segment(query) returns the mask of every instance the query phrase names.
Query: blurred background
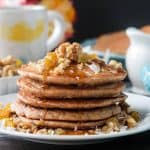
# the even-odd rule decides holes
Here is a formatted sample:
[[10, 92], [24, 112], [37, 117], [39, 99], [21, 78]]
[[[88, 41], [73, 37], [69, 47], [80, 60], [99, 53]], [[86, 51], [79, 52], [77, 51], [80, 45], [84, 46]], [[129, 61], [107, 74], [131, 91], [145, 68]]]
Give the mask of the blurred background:
[[73, 2], [77, 12], [77, 19], [75, 25], [75, 34], [74, 39], [81, 41], [82, 40], [86, 38], [96, 37], [100, 35], [101, 34], [115, 31], [125, 29], [129, 26], [141, 27], [141, 26], [145, 25], [150, 24], [150, 16], [149, 18], [150, 11], [149, 7], [150, 5], [150, 1], [148, 0], [91, 0], [85, 0], [87, 1], [81, 0], [74, 0]]
[[[72, 23], [73, 25], [73, 29], [72, 28], [68, 29], [67, 37], [73, 37], [70, 39], [77, 41], [82, 41], [86, 39], [87, 38], [91, 38], [96, 37], [104, 33], [106, 33], [125, 29], [129, 26], [133, 26], [140, 27], [149, 24], [150, 22], [149, 16], [150, 12], [149, 5], [150, 7], [150, 1], [148, 0], [91, 0], [57, 0], [0, 0], [0, 6], [7, 5], [5, 4], [13, 5], [17, 3], [26, 4], [39, 4], [39, 3], [44, 5], [49, 9], [54, 9], [58, 11], [65, 16], [66, 20]], [[72, 30], [74, 30], [74, 36], [71, 36], [73, 31]]]
[[[9, 6], [37, 4], [44, 5], [47, 9], [56, 11], [62, 15], [67, 23], [67, 27], [65, 33], [63, 41], [69, 40], [70, 41], [74, 41], [81, 42], [85, 46], [89, 46], [87, 45], [93, 46], [94, 49], [102, 51], [106, 51], [106, 49], [110, 49], [111, 52], [115, 54], [120, 54], [124, 56], [129, 45], [129, 39], [124, 31], [130, 26], [136, 27], [147, 33], [150, 33], [150, 20], [149, 16], [150, 12], [149, 5], [150, 5], [150, 1], [146, 0], [91, 0], [50, 0], [0, 0], [0, 7]], [[49, 37], [55, 29], [53, 23], [50, 23], [49, 28]]]
[[[37, 5], [41, 5], [45, 6], [49, 10], [53, 10], [58, 12], [62, 17], [65, 21], [66, 25], [65, 28], [65, 32], [63, 32], [63, 37], [60, 42], [68, 41], [76, 41], [81, 43], [84, 48], [92, 52], [96, 52], [100, 57], [108, 56], [109, 60], [113, 59], [114, 60], [120, 61], [127, 70], [130, 77], [130, 72], [128, 67], [126, 65], [126, 60], [132, 63], [128, 65], [132, 67], [132, 71], [135, 67], [133, 64], [133, 59], [138, 60], [139, 64], [138, 63], [140, 73], [145, 65], [149, 65], [149, 56], [148, 51], [149, 53], [149, 43], [143, 43], [144, 39], [140, 40], [141, 47], [139, 48], [139, 42], [137, 42], [137, 48], [134, 49], [137, 51], [130, 55], [127, 50], [132, 46], [130, 36], [126, 34], [125, 30], [130, 27], [135, 27], [145, 33], [150, 33], [150, 10], [149, 8], [150, 4], [150, 0], [0, 0], [0, 6], [1, 8], [5, 6], [28, 5], [32, 4]], [[52, 37], [54, 29], [54, 22], [49, 22], [49, 37]], [[48, 50], [53, 50], [59, 44], [56, 44], [53, 48]], [[127, 58], [127, 55], [132, 57], [129, 61]], [[139, 73], [137, 77], [138, 80], [141, 80]], [[150, 71], [150, 67], [148, 67], [148, 72]], [[137, 57], [139, 56], [143, 56], [142, 58]], [[145, 59], [146, 55], [148, 58]], [[143, 78], [145, 77], [145, 72]], [[138, 53], [141, 51], [141, 54]], [[138, 48], [141, 50], [137, 50]], [[145, 82], [147, 83], [147, 79]], [[138, 65], [135, 63], [136, 66]], [[147, 87], [150, 88], [150, 86]]]

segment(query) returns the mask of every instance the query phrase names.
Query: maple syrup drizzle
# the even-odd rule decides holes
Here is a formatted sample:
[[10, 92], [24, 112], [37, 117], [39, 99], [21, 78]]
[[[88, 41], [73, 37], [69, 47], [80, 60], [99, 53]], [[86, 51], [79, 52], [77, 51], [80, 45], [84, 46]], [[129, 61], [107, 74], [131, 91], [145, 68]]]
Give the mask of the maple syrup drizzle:
[[86, 77], [86, 73], [85, 75], [84, 71], [80, 70], [76, 67], [74, 66], [70, 66], [72, 67], [68, 67], [64, 72], [64, 75], [70, 77], [78, 79], [79, 78], [80, 79]]

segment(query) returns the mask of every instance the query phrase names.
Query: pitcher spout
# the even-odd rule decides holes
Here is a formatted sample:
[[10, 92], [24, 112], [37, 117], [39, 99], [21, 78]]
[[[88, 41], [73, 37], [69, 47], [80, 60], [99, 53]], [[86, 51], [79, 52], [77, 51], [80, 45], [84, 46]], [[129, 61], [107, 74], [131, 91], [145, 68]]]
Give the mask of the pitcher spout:
[[138, 35], [142, 34], [142, 32], [136, 28], [134, 27], [130, 27], [126, 29], [126, 33], [129, 37], [133, 35]]
[[150, 40], [150, 34], [145, 33], [134, 27], [130, 27], [126, 29], [126, 33], [130, 41], [130, 44], [136, 43], [137, 45], [140, 41], [140, 44], [142, 42], [146, 44], [148, 42], [149, 44]]

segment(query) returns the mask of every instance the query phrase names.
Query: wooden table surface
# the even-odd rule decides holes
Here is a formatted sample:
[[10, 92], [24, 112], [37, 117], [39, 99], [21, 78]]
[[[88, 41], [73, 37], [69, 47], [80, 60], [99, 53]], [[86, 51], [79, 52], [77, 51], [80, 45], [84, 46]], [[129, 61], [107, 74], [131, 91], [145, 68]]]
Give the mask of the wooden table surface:
[[52, 145], [36, 143], [23, 140], [9, 138], [3, 137], [0, 138], [0, 150], [76, 150], [97, 150], [95, 149], [102, 150], [123, 150], [150, 150], [150, 131], [141, 134], [125, 137], [120, 138], [112, 141], [103, 143], [86, 145], [70, 146], [56, 145]]

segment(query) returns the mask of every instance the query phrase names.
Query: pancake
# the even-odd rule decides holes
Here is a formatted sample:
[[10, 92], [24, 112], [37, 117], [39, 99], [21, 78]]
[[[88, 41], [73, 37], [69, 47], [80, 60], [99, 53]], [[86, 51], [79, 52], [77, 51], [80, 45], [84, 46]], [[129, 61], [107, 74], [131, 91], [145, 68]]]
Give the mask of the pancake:
[[31, 68], [31, 67], [27, 65], [23, 65], [21, 69], [18, 70], [18, 72], [21, 76], [28, 77], [32, 79], [38, 80], [46, 83], [47, 84], [52, 84], [69, 85], [71, 84], [76, 85], [100, 85], [108, 83], [116, 82], [124, 80], [126, 76], [126, 72], [122, 70], [123, 71], [117, 71], [115, 70], [111, 72], [107, 71], [98, 73], [99, 74], [94, 74], [91, 76], [86, 77], [82, 78], [77, 78], [71, 77], [64, 75], [51, 75], [44, 77], [41, 73], [40, 74], [36, 68]]
[[122, 94], [119, 96], [115, 98], [106, 98], [100, 99], [102, 98], [92, 99], [59, 99], [43, 99], [36, 97], [33, 95], [23, 91], [20, 91], [18, 95], [18, 99], [24, 103], [30, 105], [34, 107], [47, 108], [52, 108], [69, 109], [89, 109], [93, 108], [104, 107], [112, 105], [117, 103], [121, 103], [125, 101], [126, 97], [124, 94]]
[[36, 108], [25, 104], [20, 101], [16, 101], [12, 106], [12, 110], [15, 111], [18, 116], [24, 116], [31, 119], [36, 119], [49, 120], [73, 121], [93, 121], [106, 119], [120, 113], [121, 111], [121, 110], [120, 106], [115, 105], [107, 107], [100, 108], [87, 110], [72, 110], [54, 109], [46, 109]]
[[104, 122], [104, 120], [98, 121], [77, 122], [61, 121], [54, 121], [42, 120], [30, 119], [25, 117], [21, 117], [20, 115], [19, 119], [23, 122], [33, 124], [40, 127], [55, 128], [60, 128], [73, 129], [77, 128], [78, 129], [89, 129], [96, 128], [96, 127], [104, 125], [105, 120]]
[[31, 93], [36, 96], [39, 97], [59, 98], [83, 98], [106, 97], [114, 97], [120, 95], [124, 87], [124, 84], [121, 82], [116, 83], [107, 85], [91, 87], [86, 87], [68, 86], [64, 86], [58, 85], [60, 86], [52, 85], [45, 85], [41, 82], [36, 81], [28, 78], [20, 78], [17, 83], [20, 88], [25, 91]]

